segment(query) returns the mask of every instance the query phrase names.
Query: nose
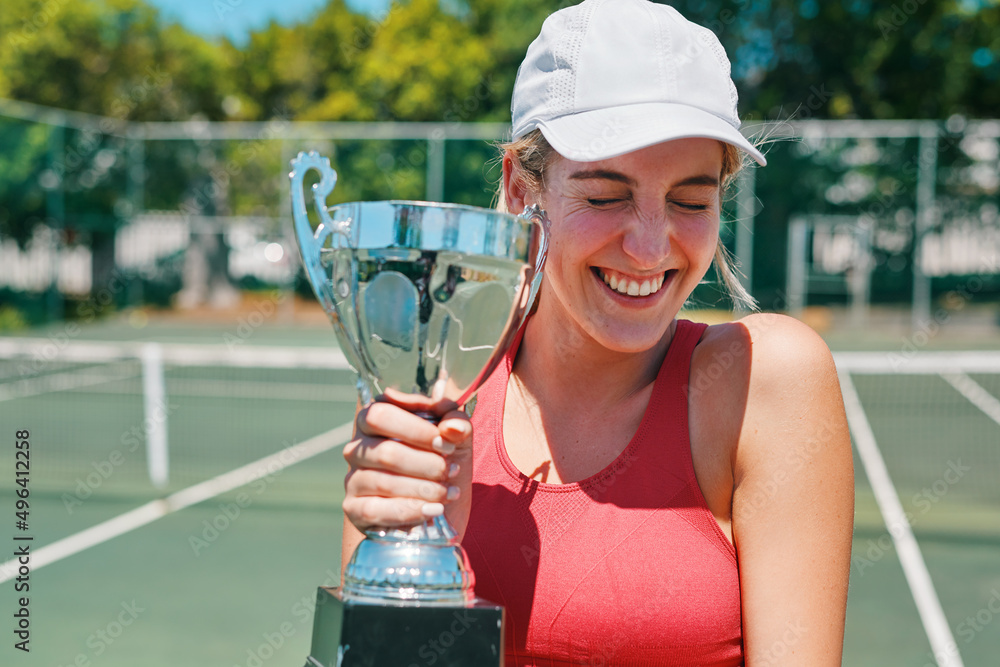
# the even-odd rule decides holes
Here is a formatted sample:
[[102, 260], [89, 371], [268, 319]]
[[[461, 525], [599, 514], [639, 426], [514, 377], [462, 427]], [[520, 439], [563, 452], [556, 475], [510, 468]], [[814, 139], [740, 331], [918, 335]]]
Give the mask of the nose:
[[669, 221], [664, 213], [648, 214], [637, 212], [628, 223], [625, 228], [622, 240], [622, 248], [625, 253], [634, 263], [637, 269], [644, 270], [651, 270], [663, 266], [664, 258], [669, 255], [671, 248]]

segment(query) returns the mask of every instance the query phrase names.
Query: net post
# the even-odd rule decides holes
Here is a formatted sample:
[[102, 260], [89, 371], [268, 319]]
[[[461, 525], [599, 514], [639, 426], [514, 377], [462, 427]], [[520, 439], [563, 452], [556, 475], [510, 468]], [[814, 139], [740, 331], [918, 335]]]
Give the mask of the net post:
[[427, 138], [427, 169], [426, 200], [433, 202], [443, 201], [445, 185], [445, 137], [442, 129], [434, 129]]
[[790, 221], [789, 227], [786, 282], [787, 304], [788, 315], [801, 319], [805, 305], [807, 289], [807, 259], [808, 223], [799, 217]]
[[167, 411], [162, 348], [158, 343], [148, 343], [141, 348], [144, 406], [144, 420], [146, 440], [148, 474], [151, 482], [155, 488], [162, 489], [167, 486], [169, 475], [169, 461], [167, 431]]
[[741, 281], [748, 293], [752, 294], [753, 284], [753, 244], [755, 217], [756, 185], [755, 170], [751, 168], [744, 168], [738, 176], [736, 207], [737, 211], [735, 226], [735, 253], [739, 263], [739, 269], [742, 274]]
[[931, 312], [931, 281], [924, 271], [924, 241], [934, 222], [937, 166], [937, 155], [939, 147], [938, 127], [932, 122], [921, 125], [918, 148], [918, 172], [915, 232], [914, 236], [912, 314], [911, 328], [915, 332], [928, 325]]

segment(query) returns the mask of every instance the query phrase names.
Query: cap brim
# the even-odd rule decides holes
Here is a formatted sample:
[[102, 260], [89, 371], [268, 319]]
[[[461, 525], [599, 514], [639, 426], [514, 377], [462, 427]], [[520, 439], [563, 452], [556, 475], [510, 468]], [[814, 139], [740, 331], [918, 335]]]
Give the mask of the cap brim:
[[551, 146], [562, 156], [573, 161], [588, 162], [611, 158], [667, 141], [684, 138], [711, 138], [736, 146], [747, 153], [761, 166], [766, 165], [766, 158], [734, 126], [716, 115], [692, 106], [670, 103], [644, 103], [583, 112], [563, 116], [556, 119], [537, 122], [537, 126]]

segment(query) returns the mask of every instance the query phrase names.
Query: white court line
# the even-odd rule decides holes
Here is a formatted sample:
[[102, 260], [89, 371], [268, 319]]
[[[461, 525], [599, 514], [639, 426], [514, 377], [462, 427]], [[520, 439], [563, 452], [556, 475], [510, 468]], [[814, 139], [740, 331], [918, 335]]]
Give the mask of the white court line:
[[920, 550], [876, 442], [875, 437], [849, 373], [840, 370], [839, 377], [849, 424], [858, 452], [886, 526], [895, 545], [897, 553], [935, 657], [940, 667], [963, 667], [963, 662]]
[[957, 372], [940, 373], [940, 376], [950, 384], [959, 392], [995, 422], [1000, 424], [1000, 401], [974, 380], [964, 373]]
[[[331, 430], [214, 478], [179, 491], [165, 498], [152, 501], [116, 517], [32, 551], [30, 555], [30, 566], [33, 571], [148, 524], [167, 515], [247, 484], [284, 468], [345, 444], [352, 436], [353, 420]], [[17, 575], [19, 564], [16, 558], [0, 565], [0, 585]]]

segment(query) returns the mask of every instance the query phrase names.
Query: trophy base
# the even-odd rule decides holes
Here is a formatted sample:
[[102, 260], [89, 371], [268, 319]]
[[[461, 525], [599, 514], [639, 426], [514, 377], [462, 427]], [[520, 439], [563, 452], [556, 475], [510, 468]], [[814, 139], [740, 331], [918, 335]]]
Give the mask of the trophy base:
[[504, 611], [502, 607], [478, 598], [468, 605], [404, 605], [392, 602], [345, 600], [339, 588], [320, 587], [318, 591], [311, 650], [304, 667], [410, 666], [433, 664], [443, 667], [478, 667], [503, 666], [504, 626]]

